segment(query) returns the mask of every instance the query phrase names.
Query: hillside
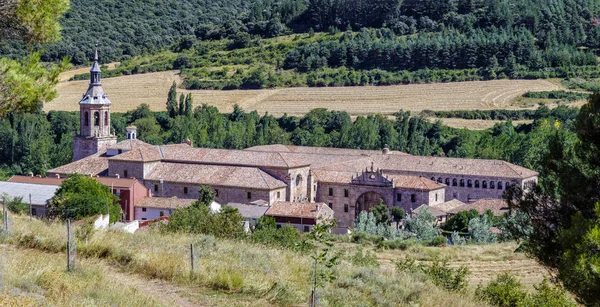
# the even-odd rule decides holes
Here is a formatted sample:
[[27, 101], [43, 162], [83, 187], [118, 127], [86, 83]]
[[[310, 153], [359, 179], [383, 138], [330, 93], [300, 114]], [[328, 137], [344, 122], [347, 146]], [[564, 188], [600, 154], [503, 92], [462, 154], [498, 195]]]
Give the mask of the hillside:
[[[600, 76], [596, 55], [600, 42], [600, 8], [594, 0], [509, 0], [503, 1], [481, 0], [457, 1], [403, 0], [384, 0], [373, 6], [363, 0], [323, 1], [319, 0], [185, 1], [104, 1], [73, 0], [71, 10], [63, 19], [63, 41], [45, 48], [43, 59], [53, 61], [68, 55], [75, 65], [87, 63], [92, 56], [94, 39], [100, 40], [102, 62], [123, 61], [123, 66], [115, 74], [129, 74], [176, 69], [182, 70], [186, 82], [182, 85], [189, 89], [219, 89], [309, 86], [384, 85], [406, 83], [441, 82], [507, 78], [519, 79], [523, 78], [574, 77], [594, 78]], [[21, 55], [23, 48], [6, 42], [0, 45], [0, 55]]]
[[[0, 236], [0, 253], [3, 257], [0, 263], [6, 277], [6, 292], [0, 294], [0, 301], [56, 305], [121, 305], [126, 302], [133, 306], [162, 305], [177, 305], [296, 306], [305, 304], [310, 294], [311, 258], [302, 252], [249, 243], [241, 240], [224, 240], [202, 235], [164, 234], [153, 231], [131, 234], [115, 232], [78, 233], [78, 267], [74, 275], [64, 272], [64, 224], [48, 223], [11, 215], [12, 231], [10, 236]], [[500, 244], [464, 246], [439, 248], [414, 245], [405, 250], [378, 250], [368, 244], [337, 243], [334, 249], [341, 261], [335, 270], [338, 278], [321, 289], [320, 300], [322, 306], [361, 306], [417, 304], [423, 306], [487, 306], [473, 296], [473, 290], [479, 283], [486, 284], [502, 271], [510, 271], [532, 291], [532, 285], [540, 283], [545, 274], [543, 269], [525, 255], [513, 252], [515, 244]], [[464, 293], [448, 291], [433, 284], [427, 277], [414, 272], [403, 272], [395, 268], [394, 262], [408, 256], [414, 257], [422, 263], [428, 263], [439, 257], [448, 257], [451, 268], [466, 264], [471, 271], [469, 289]], [[194, 243], [197, 249], [196, 271], [190, 275], [189, 258], [189, 243]], [[361, 257], [357, 256], [356, 249], [361, 249]]]

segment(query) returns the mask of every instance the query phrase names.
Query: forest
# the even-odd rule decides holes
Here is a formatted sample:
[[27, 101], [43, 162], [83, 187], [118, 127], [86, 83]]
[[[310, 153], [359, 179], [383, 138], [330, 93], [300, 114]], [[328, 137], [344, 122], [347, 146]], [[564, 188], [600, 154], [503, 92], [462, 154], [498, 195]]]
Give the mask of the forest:
[[[73, 0], [69, 11], [62, 19], [63, 35], [62, 41], [41, 48], [43, 61], [57, 61], [67, 56], [74, 65], [86, 65], [92, 57], [94, 39], [100, 41], [102, 63], [121, 61], [121, 67], [107, 76], [177, 69], [181, 70], [185, 80], [184, 87], [191, 89], [240, 89], [292, 86], [320, 86], [379, 85], [427, 82], [440, 82], [510, 78], [600, 78], [600, 70], [597, 64], [597, 51], [600, 46], [600, 5], [594, 0], [441, 0], [384, 0], [374, 3], [364, 0], [228, 0], [140, 1], [136, 0], [114, 1]], [[6, 40], [0, 43], [0, 56], [19, 57], [26, 53], [22, 42]]]

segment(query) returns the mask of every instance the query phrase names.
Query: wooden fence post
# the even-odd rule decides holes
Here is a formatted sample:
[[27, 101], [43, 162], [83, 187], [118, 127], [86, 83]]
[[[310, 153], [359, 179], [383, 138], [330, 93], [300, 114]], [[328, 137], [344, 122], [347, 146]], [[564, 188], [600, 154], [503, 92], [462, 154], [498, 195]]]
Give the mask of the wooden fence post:
[[193, 277], [195, 266], [195, 256], [193, 243], [191, 244], [190, 245], [190, 258], [191, 270], [191, 274]]

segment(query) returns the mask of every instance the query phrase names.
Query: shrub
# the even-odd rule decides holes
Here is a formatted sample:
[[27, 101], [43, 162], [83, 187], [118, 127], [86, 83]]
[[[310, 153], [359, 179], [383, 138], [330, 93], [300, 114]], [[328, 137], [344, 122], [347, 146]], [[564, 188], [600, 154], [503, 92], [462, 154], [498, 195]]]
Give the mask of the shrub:
[[378, 247], [386, 249], [392, 249], [405, 250], [409, 248], [409, 247], [418, 243], [415, 239], [396, 239], [394, 240], [387, 240], [381, 241], [381, 242]]
[[536, 292], [530, 296], [531, 306], [542, 307], [552, 307], [556, 306], [565, 307], [577, 306], [567, 294], [563, 288], [559, 286], [552, 287], [546, 278], [539, 286], [535, 286]]
[[486, 217], [482, 215], [482, 217], [472, 219], [469, 223], [469, 227], [471, 230], [471, 238], [474, 243], [495, 243], [497, 240], [497, 236], [491, 232], [491, 226]]
[[384, 240], [383, 236], [375, 235], [369, 235], [365, 233], [361, 232], [359, 233], [354, 233], [351, 238], [352, 242], [359, 244], [364, 244], [371, 243], [377, 245], [379, 245]]
[[10, 212], [17, 214], [25, 214], [29, 212], [29, 206], [27, 203], [23, 202], [23, 198], [21, 197], [15, 197], [11, 198], [8, 194], [3, 194], [1, 197], [7, 208]]
[[527, 293], [523, 289], [521, 283], [514, 277], [508, 273], [504, 273], [498, 276], [485, 287], [478, 287], [476, 291], [476, 296], [494, 305], [501, 307], [510, 307], [523, 305], [527, 297]]
[[444, 245], [448, 243], [448, 239], [444, 236], [443, 235], [439, 235], [435, 237], [428, 242], [427, 243], [428, 246], [440, 246]]
[[357, 266], [370, 267], [378, 267], [381, 265], [380, 264], [376, 257], [375, 253], [371, 251], [367, 251], [363, 253], [363, 249], [358, 249], [354, 255], [350, 258], [351, 263]]
[[468, 287], [468, 282], [466, 278], [470, 273], [466, 267], [462, 266], [459, 268], [454, 269], [448, 267], [448, 260], [446, 259], [440, 261], [439, 259], [434, 259], [431, 265], [421, 265], [421, 269], [425, 274], [429, 276], [434, 284], [451, 291], [463, 291]]
[[304, 249], [305, 247], [302, 236], [297, 229], [289, 225], [285, 225], [285, 226], [278, 229], [274, 226], [265, 227], [263, 223], [262, 227], [257, 225], [257, 229], [253, 230], [251, 237], [250, 236], [252, 242], [262, 244], [278, 246], [286, 248], [297, 249]]
[[407, 218], [407, 222], [406, 226], [407, 230], [415, 235], [417, 240], [424, 241], [433, 239], [438, 233], [436, 228], [433, 226], [436, 219], [429, 211], [426, 206], [422, 208], [424, 209], [420, 211], [419, 214], [414, 217]]
[[453, 245], [462, 245], [466, 244], [466, 239], [460, 235], [457, 231], [454, 231], [451, 236], [451, 241]]

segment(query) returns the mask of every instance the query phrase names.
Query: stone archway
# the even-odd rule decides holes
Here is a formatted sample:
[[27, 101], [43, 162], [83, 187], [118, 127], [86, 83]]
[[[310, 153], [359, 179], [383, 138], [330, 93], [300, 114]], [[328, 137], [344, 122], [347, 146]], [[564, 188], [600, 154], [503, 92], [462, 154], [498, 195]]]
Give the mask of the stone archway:
[[359, 213], [363, 211], [368, 211], [379, 203], [379, 201], [384, 199], [382, 195], [376, 192], [372, 191], [371, 192], [367, 192], [362, 194], [357, 198], [356, 205], [355, 217], [358, 217]]

